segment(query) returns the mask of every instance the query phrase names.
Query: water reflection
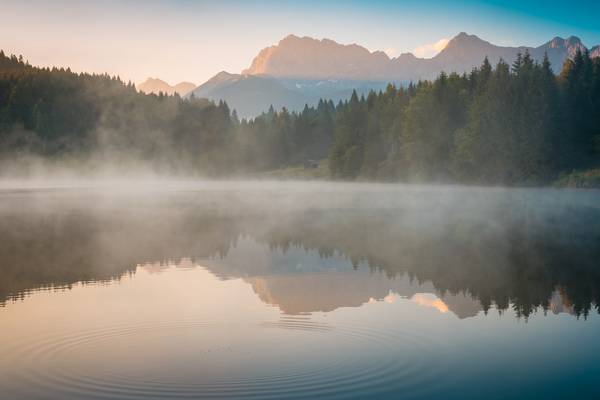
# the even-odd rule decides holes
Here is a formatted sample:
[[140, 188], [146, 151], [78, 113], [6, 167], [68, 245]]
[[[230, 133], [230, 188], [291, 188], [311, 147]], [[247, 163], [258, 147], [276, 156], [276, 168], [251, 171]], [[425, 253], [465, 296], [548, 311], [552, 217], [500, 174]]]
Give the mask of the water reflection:
[[[411, 280], [407, 277], [388, 277], [378, 272], [370, 271], [366, 268], [354, 269], [344, 258], [340, 257], [335, 260], [327, 259], [330, 270], [318, 272], [302, 272], [297, 264], [295, 271], [269, 275], [245, 276], [240, 279], [251, 286], [252, 290], [262, 302], [278, 308], [285, 315], [303, 315], [322, 312], [330, 312], [343, 307], [356, 307], [377, 302], [393, 303], [399, 299], [410, 299], [413, 303], [434, 308], [443, 313], [450, 311], [460, 318], [473, 317], [483, 310], [478, 301], [463, 293], [453, 295], [449, 293], [441, 295], [430, 282], [419, 283]], [[166, 272], [173, 268], [204, 268], [213, 273], [217, 273], [223, 263], [227, 263], [234, 254], [239, 252], [255, 260], [257, 251], [269, 249], [254, 242], [244, 239], [225, 258], [198, 260], [196, 265], [189, 259], [183, 259], [179, 262], [159, 263], [148, 263], [137, 267], [152, 274]], [[321, 261], [317, 253], [293, 248], [284, 255], [273, 250], [276, 261], [270, 260], [274, 265], [283, 265], [282, 260], [289, 256], [293, 259], [298, 259], [289, 253], [299, 252], [296, 256], [302, 255], [304, 265], [316, 266]]]
[[598, 308], [600, 213], [597, 192], [432, 188], [360, 185], [309, 185], [305, 186], [220, 184], [153, 188], [10, 191], [0, 192], [0, 301], [6, 306], [0, 309], [0, 397], [24, 399], [136, 398], [298, 398], [571, 398], [575, 386], [578, 397], [591, 398], [598, 392], [600, 319], [593, 310]]
[[[599, 305], [600, 271], [600, 210], [595, 193], [524, 190], [520, 191], [432, 188], [393, 190], [366, 188], [351, 191], [339, 189], [324, 193], [309, 191], [248, 190], [242, 193], [222, 189], [214, 190], [110, 194], [91, 191], [5, 192], [0, 199], [0, 302], [25, 297], [32, 289], [68, 287], [77, 281], [85, 283], [118, 280], [124, 275], [134, 274], [139, 263], [156, 273], [170, 261], [189, 266], [197, 262], [222, 279], [243, 278], [263, 302], [277, 306], [286, 315], [331, 311], [341, 307], [357, 307], [372, 299], [381, 300], [392, 294], [466, 318], [494, 307], [501, 311], [513, 308], [517, 316], [527, 317], [537, 310], [586, 316]], [[433, 300], [422, 293], [435, 295]]]

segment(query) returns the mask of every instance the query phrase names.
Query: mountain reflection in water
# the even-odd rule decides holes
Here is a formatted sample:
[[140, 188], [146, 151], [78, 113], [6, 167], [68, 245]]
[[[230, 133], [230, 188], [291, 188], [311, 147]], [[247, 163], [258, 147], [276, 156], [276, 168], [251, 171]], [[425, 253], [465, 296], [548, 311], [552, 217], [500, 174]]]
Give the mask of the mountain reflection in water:
[[319, 191], [282, 188], [234, 190], [234, 185], [203, 190], [150, 191], [139, 194], [131, 190], [109, 194], [92, 190], [4, 191], [0, 198], [0, 303], [24, 297], [32, 290], [67, 287], [74, 283], [118, 280], [125, 274], [135, 274], [137, 264], [150, 269], [169, 262], [199, 264], [221, 279], [243, 278], [263, 302], [276, 306], [285, 314], [327, 312], [342, 307], [357, 307], [370, 301], [399, 296], [465, 318], [494, 307], [501, 311], [512, 307], [518, 316], [528, 317], [537, 310], [585, 316], [598, 307], [600, 280], [600, 211], [595, 192], [570, 191], [434, 188], [359, 186], [355, 190], [341, 186]]
[[10, 399], [175, 399], [179, 398], [274, 399], [415, 399], [594, 398], [600, 389], [599, 345], [600, 213], [599, 192], [404, 186], [400, 185], [245, 183], [233, 182], [63, 188], [39, 190], [0, 190], [0, 397]]

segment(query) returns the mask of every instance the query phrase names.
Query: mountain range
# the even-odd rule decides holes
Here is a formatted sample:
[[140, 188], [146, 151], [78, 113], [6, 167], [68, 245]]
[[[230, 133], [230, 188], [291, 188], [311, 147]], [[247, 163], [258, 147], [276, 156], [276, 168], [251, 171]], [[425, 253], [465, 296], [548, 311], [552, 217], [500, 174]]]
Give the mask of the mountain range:
[[[187, 94], [214, 100], [224, 100], [243, 117], [253, 117], [273, 105], [277, 110], [284, 106], [292, 110], [300, 110], [305, 104], [314, 105], [321, 98], [337, 100], [348, 98], [354, 88], [360, 93], [383, 89], [391, 82], [400, 85], [424, 79], [432, 79], [442, 71], [464, 73], [481, 64], [486, 55], [493, 66], [501, 59], [511, 64], [519, 53], [527, 52], [540, 63], [546, 53], [554, 71], [558, 73], [566, 59], [572, 57], [578, 49], [585, 51], [585, 47], [579, 38], [572, 36], [565, 39], [557, 37], [537, 47], [508, 47], [495, 45], [476, 36], [461, 32], [449, 41], [445, 48], [432, 58], [419, 58], [410, 53], [404, 53], [394, 59], [380, 51], [372, 52], [357, 44], [343, 45], [329, 39], [318, 39], [288, 35], [276, 45], [261, 50], [251, 63], [250, 67], [239, 74], [233, 74], [222, 71]], [[600, 45], [589, 49], [591, 56], [600, 56]]]
[[197, 87], [195, 84], [190, 82], [182, 82], [172, 86], [166, 82], [160, 79], [154, 78], [149, 78], [141, 84], [135, 86], [140, 91], [149, 94], [151, 93], [158, 94], [161, 92], [168, 95], [172, 95], [176, 93], [182, 96], [185, 95]]

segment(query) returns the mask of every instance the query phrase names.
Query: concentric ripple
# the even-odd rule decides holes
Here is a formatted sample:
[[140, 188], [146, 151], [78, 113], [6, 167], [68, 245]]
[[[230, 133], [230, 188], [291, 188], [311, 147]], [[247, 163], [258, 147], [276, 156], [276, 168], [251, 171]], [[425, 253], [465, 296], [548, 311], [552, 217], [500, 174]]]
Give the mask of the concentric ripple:
[[[163, 355], [165, 374], [142, 375], [137, 371], [117, 368], [119, 361], [132, 359], [126, 348], [119, 356], [114, 356], [115, 371], [85, 359], [86, 352], [98, 346], [116, 345], [123, 338], [133, 341], [151, 336], [176, 342], [185, 335], [201, 335], [207, 332], [219, 333], [231, 329], [244, 329], [248, 327], [231, 324], [192, 320], [123, 325], [59, 335], [14, 347], [4, 360], [19, 366], [11, 377], [12, 383], [23, 390], [23, 397], [122, 399], [155, 398], [164, 399], [193, 398], [274, 398], [353, 398], [385, 396], [400, 392], [403, 398], [420, 397], [435, 389], [435, 384], [444, 372], [443, 363], [435, 361], [438, 345], [406, 329], [399, 328], [391, 332], [385, 332], [365, 326], [316, 323], [309, 318], [295, 318], [283, 317], [278, 321], [266, 321], [251, 327], [269, 338], [276, 330], [278, 339], [285, 341], [283, 348], [293, 347], [296, 340], [308, 340], [311, 345], [302, 350], [304, 356], [300, 360], [297, 353], [258, 354], [257, 366], [266, 360], [271, 367], [243, 375], [211, 377], [199, 373], [193, 376], [177, 377], [169, 368], [178, 356], [165, 349]], [[196, 347], [190, 357], [197, 363], [190, 367], [211, 368], [210, 361]], [[235, 363], [242, 355], [239, 349], [229, 351], [225, 342], [218, 356]], [[143, 367], [145, 360], [141, 359], [133, 365]], [[276, 368], [278, 358], [284, 364], [284, 368]], [[88, 367], [80, 368], [81, 358]]]

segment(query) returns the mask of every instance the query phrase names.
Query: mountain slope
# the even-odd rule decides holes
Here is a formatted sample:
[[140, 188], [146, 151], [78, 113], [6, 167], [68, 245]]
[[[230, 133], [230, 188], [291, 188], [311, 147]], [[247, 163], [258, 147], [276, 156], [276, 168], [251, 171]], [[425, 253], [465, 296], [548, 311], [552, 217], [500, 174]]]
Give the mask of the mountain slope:
[[[240, 75], [221, 72], [193, 91], [194, 95], [217, 100], [225, 100], [243, 116], [254, 116], [272, 105], [277, 108], [284, 106], [297, 111], [306, 103], [314, 104], [321, 98], [336, 100], [348, 98], [353, 88], [361, 93], [385, 88], [388, 82], [403, 84], [413, 81], [435, 78], [441, 71], [463, 73], [479, 66], [486, 55], [494, 66], [501, 58], [508, 63], [513, 63], [519, 53], [529, 52], [533, 59], [541, 62], [546, 53], [556, 74], [560, 71], [565, 60], [574, 55], [577, 49], [586, 50], [579, 38], [572, 36], [566, 39], [557, 37], [537, 47], [511, 47], [497, 46], [476, 36], [462, 32], [450, 40], [441, 52], [431, 59], [418, 58], [409, 52], [391, 59], [384, 53], [379, 51], [372, 52], [356, 44], [344, 45], [328, 39], [320, 40], [308, 37], [287, 36], [276, 45], [265, 48], [254, 58], [249, 68]], [[592, 56], [600, 56], [600, 45], [590, 49]]]
[[217, 101], [222, 100], [226, 101], [231, 109], [235, 109], [241, 117], [255, 116], [266, 110], [272, 105], [277, 109], [284, 107], [291, 109], [300, 109], [309, 100], [300, 93], [287, 87], [276, 79], [266, 76], [260, 76], [233, 74], [222, 72], [189, 93], [188, 96], [194, 95], [199, 98], [206, 98]]
[[[287, 36], [276, 45], [265, 48], [256, 56], [249, 67], [242, 73], [253, 75], [267, 75], [279, 78], [306, 79], [375, 80], [401, 81], [435, 77], [441, 71], [463, 73], [480, 64], [486, 55], [494, 65], [501, 59], [511, 63], [518, 53], [528, 51], [535, 60], [541, 61], [546, 51], [555, 71], [560, 70], [565, 59], [574, 55], [577, 49], [585, 49], [579, 38], [572, 36], [566, 39], [557, 37], [538, 47], [509, 47], [497, 46], [478, 37], [461, 32], [451, 40], [439, 54], [430, 59], [418, 58], [408, 52], [392, 60], [381, 51], [370, 52], [365, 48], [355, 44], [343, 45], [328, 39], [319, 40], [307, 37]], [[599, 54], [600, 49], [594, 48]]]
[[181, 82], [174, 86], [169, 85], [168, 83], [162, 80], [154, 78], [148, 78], [147, 80], [140, 84], [136, 86], [139, 91], [149, 94], [150, 93], [158, 94], [160, 92], [170, 95], [177, 93], [180, 95], [185, 95], [196, 87], [196, 85], [192, 83], [188, 82]]
[[365, 95], [371, 90], [384, 90], [388, 83], [387, 81], [325, 80], [312, 80], [277, 78], [265, 75], [250, 75], [232, 74], [222, 71], [186, 95], [193, 95], [198, 98], [206, 98], [216, 101], [223, 100], [243, 118], [253, 117], [268, 109], [272, 104], [275, 109], [280, 109], [284, 106], [290, 110], [300, 110], [306, 105], [316, 105], [320, 99], [327, 99], [335, 102], [349, 98], [353, 90]]
[[386, 70], [389, 66], [389, 57], [381, 51], [371, 53], [365, 48], [355, 44], [347, 45], [342, 45], [332, 40], [327, 39], [319, 40], [307, 37], [298, 37], [290, 34], [276, 45], [264, 49], [253, 59], [251, 67], [241, 73], [243, 74], [258, 75], [264, 74], [276, 77], [281, 77], [305, 79], [382, 79], [388, 75]]

